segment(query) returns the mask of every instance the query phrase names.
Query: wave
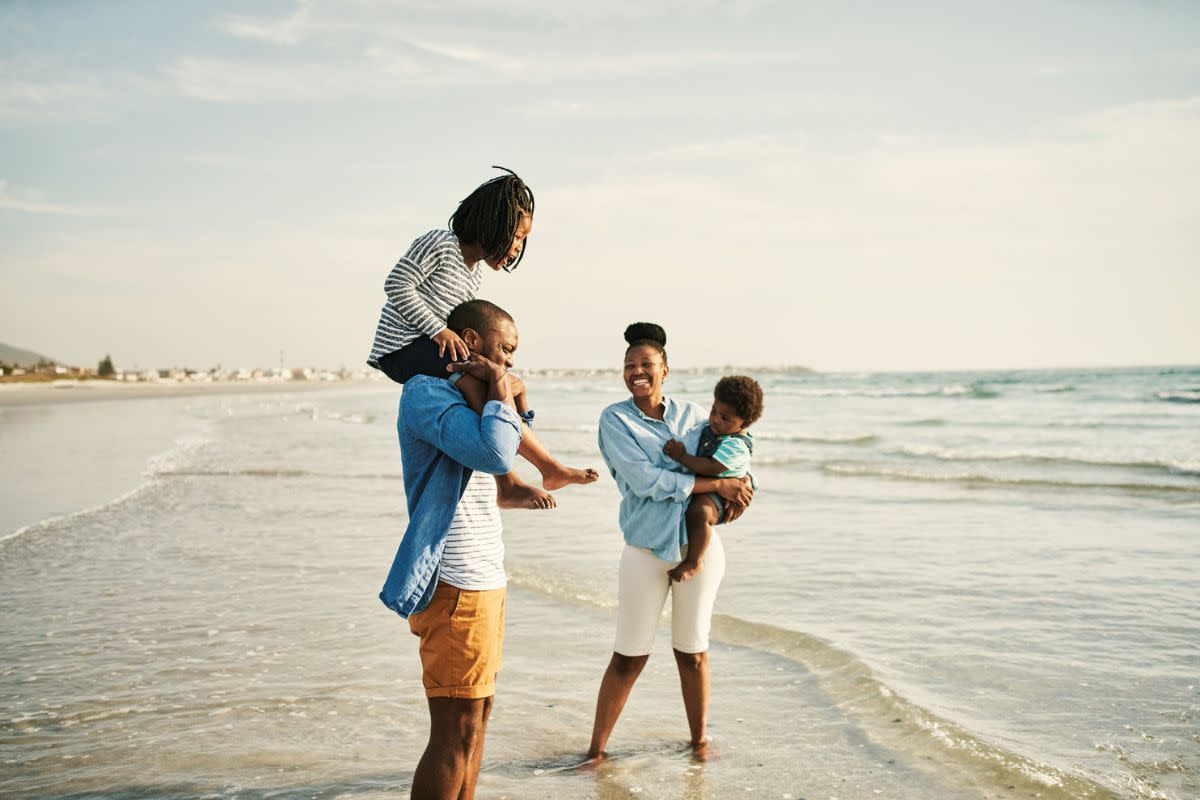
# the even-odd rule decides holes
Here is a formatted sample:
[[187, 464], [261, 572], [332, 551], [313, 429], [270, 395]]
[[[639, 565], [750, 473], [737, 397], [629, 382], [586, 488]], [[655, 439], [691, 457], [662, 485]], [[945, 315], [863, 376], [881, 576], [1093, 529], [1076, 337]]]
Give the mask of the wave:
[[1200, 476], [1200, 460], [1177, 460], [1113, 459], [1064, 456], [1022, 451], [972, 451], [946, 448], [909, 446], [886, 450], [887, 454], [921, 458], [932, 458], [940, 461], [955, 462], [1016, 462], [1055, 465], [1112, 467], [1128, 469], [1165, 472], [1172, 475]]
[[1122, 482], [1118, 483], [1055, 480], [1035, 478], [1006, 478], [974, 473], [931, 473], [875, 466], [840, 464], [824, 464], [821, 469], [828, 474], [851, 477], [867, 477], [906, 481], [936, 483], [957, 483], [969, 486], [989, 487], [1041, 488], [1075, 490], [1100, 490], [1142, 493], [1166, 493], [1180, 495], [1200, 495], [1200, 485], [1194, 486]]
[[1164, 391], [1156, 392], [1154, 396], [1160, 401], [1176, 403], [1200, 403], [1200, 390], [1180, 390], [1176, 391]]
[[535, 420], [534, 428], [537, 433], [546, 432], [587, 433], [594, 434], [598, 432], [598, 425], [594, 424], [560, 425], [544, 424]]
[[56, 527], [62, 523], [90, 516], [118, 506], [142, 494], [154, 486], [156, 482], [152, 480], [141, 484], [135, 488], [115, 498], [93, 506], [70, 513], [50, 517], [22, 527], [6, 535], [0, 537], [0, 548], [7, 542], [31, 533]]
[[755, 432], [754, 438], [765, 441], [781, 441], [838, 445], [865, 445], [877, 442], [878, 438], [875, 434], [822, 434]]
[[173, 447], [165, 452], [151, 457], [147, 462], [146, 470], [143, 474], [147, 479], [132, 489], [114, 498], [86, 508], [64, 514], [56, 515], [21, 527], [6, 535], [0, 536], [0, 548], [6, 543], [24, 535], [57, 527], [62, 523], [94, 515], [108, 510], [134, 499], [152, 488], [158, 483], [156, 479], [162, 469], [169, 469], [182, 461], [185, 456], [204, 446], [209, 441], [206, 435], [197, 433], [184, 436], [177, 439]]
[[781, 387], [774, 389], [773, 393], [811, 397], [861, 397], [879, 399], [918, 397], [923, 398], [936, 397], [982, 399], [990, 399], [1000, 397], [1001, 393], [985, 384], [971, 383], [924, 387], [887, 387], [876, 389], [819, 389], [815, 388]]
[[329, 473], [298, 469], [280, 468], [248, 468], [244, 469], [177, 469], [155, 472], [156, 477], [242, 477], [265, 478], [304, 478], [309, 477], [326, 479], [369, 480], [385, 479], [390, 480], [402, 480], [402, 473]]
[[[834, 703], [860, 720], [871, 739], [886, 747], [964, 771], [980, 783], [990, 785], [1005, 795], [1037, 796], [1051, 800], [1115, 800], [1114, 796], [1098, 783], [1008, 751], [972, 735], [969, 731], [910, 701], [877, 678], [865, 661], [819, 637], [723, 614], [713, 614], [712, 638], [717, 641], [777, 656], [797, 663], [814, 675]], [[555, 577], [515, 568], [510, 571], [509, 583], [559, 601], [615, 610], [616, 598], [580, 590], [579, 583], [565, 576]]]
[[940, 418], [924, 418], [907, 421], [899, 424], [908, 427], [940, 427], [950, 424], [948, 420]]
[[1042, 387], [1038, 387], [1036, 391], [1040, 393], [1063, 393], [1075, 391], [1075, 386], [1063, 383], [1065, 384], [1056, 384]]

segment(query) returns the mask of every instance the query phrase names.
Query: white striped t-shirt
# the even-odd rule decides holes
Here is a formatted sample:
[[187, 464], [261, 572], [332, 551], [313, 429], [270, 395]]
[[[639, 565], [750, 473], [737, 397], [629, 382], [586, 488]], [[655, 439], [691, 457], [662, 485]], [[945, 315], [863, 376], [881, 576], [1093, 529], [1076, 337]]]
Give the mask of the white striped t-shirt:
[[502, 538], [502, 522], [496, 501], [497, 489], [494, 476], [476, 470], [472, 475], [455, 511], [442, 555], [440, 580], [462, 589], [481, 591], [506, 587], [506, 578], [503, 565], [504, 549]]
[[475, 298], [481, 283], [483, 270], [465, 263], [458, 238], [451, 230], [435, 230], [418, 237], [389, 273], [384, 285], [387, 301], [383, 306], [367, 365], [378, 368], [380, 358], [402, 348], [422, 335], [431, 336], [442, 330], [451, 310], [460, 303]]

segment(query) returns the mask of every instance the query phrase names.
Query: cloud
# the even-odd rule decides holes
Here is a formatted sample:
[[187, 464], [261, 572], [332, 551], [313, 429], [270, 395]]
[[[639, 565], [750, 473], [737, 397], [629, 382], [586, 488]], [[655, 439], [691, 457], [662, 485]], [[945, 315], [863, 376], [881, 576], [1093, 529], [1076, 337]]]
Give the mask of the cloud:
[[41, 215], [54, 215], [84, 217], [96, 217], [115, 216], [120, 213], [113, 209], [104, 207], [53, 202], [44, 199], [41, 192], [27, 191], [14, 194], [9, 194], [7, 181], [0, 178], [0, 210], [4, 210]]
[[77, 113], [81, 106], [94, 106], [105, 94], [103, 88], [93, 79], [34, 79], [21, 77], [10, 65], [0, 65], [0, 71], [5, 77], [0, 79], [0, 121], [26, 121]]
[[277, 18], [256, 18], [237, 15], [224, 18], [218, 22], [218, 26], [235, 37], [267, 42], [278, 45], [294, 45], [304, 41], [312, 32], [313, 26], [312, 3], [300, 2], [293, 13]]

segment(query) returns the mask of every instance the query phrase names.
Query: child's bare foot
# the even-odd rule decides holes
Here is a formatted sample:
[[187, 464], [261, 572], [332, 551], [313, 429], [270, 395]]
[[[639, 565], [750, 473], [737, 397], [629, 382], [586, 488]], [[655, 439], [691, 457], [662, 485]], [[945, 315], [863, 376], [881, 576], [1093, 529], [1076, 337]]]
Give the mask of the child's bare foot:
[[534, 510], [555, 508], [557, 504], [554, 496], [547, 491], [522, 482], [508, 484], [500, 487], [497, 496], [497, 504], [500, 509], [530, 509]]
[[600, 474], [593, 468], [570, 468], [558, 463], [544, 472], [542, 483], [544, 488], [551, 491], [559, 489], [572, 484], [588, 484], [596, 481]]
[[668, 571], [667, 575], [672, 581], [681, 582], [687, 581], [696, 575], [702, 568], [701, 563], [685, 560], [680, 564]]

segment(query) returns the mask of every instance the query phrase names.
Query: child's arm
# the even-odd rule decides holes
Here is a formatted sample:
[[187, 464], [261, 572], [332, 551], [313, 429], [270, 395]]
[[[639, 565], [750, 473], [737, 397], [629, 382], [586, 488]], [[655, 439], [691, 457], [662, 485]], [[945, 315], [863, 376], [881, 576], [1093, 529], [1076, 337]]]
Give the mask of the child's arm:
[[449, 348], [452, 359], [467, 359], [468, 349], [460, 337], [446, 327], [445, 322], [433, 309], [422, 293], [429, 277], [439, 269], [456, 269], [455, 251], [458, 246], [454, 240], [440, 231], [432, 231], [415, 240], [406, 253], [395, 265], [385, 280], [384, 289], [389, 302], [398, 312], [402, 320], [431, 338], [439, 345], [439, 357]]
[[685, 467], [695, 474], [704, 476], [715, 477], [728, 470], [725, 465], [711, 457], [700, 457], [686, 453], [684, 444], [680, 441], [671, 439], [665, 444], [663, 449], [665, 454]]

